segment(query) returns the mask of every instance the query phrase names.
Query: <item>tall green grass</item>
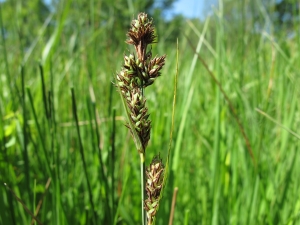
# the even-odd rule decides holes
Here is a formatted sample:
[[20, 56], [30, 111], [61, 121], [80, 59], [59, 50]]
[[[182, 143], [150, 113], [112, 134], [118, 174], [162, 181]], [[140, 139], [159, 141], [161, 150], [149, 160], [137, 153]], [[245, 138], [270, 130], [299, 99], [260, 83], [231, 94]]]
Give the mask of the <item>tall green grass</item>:
[[[175, 123], [170, 162], [170, 174], [157, 217], [156, 224], [168, 224], [173, 190], [178, 187], [174, 224], [300, 224], [299, 143], [299, 86], [300, 38], [286, 38], [286, 31], [268, 33], [254, 29], [246, 25], [234, 26], [224, 19], [221, 4], [213, 16], [201, 24], [194, 20], [185, 22], [179, 38], [179, 69]], [[58, 26], [53, 30], [42, 27], [28, 49], [24, 50], [16, 31], [10, 40], [1, 35], [0, 74], [1, 78], [0, 99], [0, 141], [1, 145], [0, 162], [0, 224], [28, 224], [33, 220], [22, 204], [34, 213], [40, 200], [42, 205], [36, 217], [44, 224], [140, 224], [140, 186], [139, 159], [127, 128], [120, 99], [112, 83], [114, 74], [121, 66], [125, 45], [124, 37], [115, 45], [109, 42], [109, 33], [113, 28], [113, 23], [109, 21], [96, 29], [88, 26], [82, 27], [79, 21], [70, 27], [70, 12], [67, 4], [58, 14]], [[176, 70], [176, 43], [168, 42], [168, 32], [164, 33], [157, 24], [160, 41], [154, 47], [158, 55], [167, 54], [167, 61], [160, 78], [147, 92], [147, 101], [152, 123], [151, 139], [147, 151], [166, 159], [172, 122], [172, 108], [174, 81]], [[253, 160], [228, 101], [198, 56], [203, 59], [224, 90], [235, 110], [253, 151]], [[267, 20], [268, 12], [261, 10], [260, 20]], [[1, 21], [1, 28], [9, 22], [19, 26], [18, 21]], [[262, 6], [258, 0], [255, 6], [258, 10]], [[91, 17], [91, 24], [95, 24], [95, 15]], [[299, 24], [295, 24], [294, 31], [299, 30]], [[45, 25], [54, 18], [50, 16]], [[44, 186], [51, 179], [49, 187]], [[19, 202], [15, 196], [19, 197], [23, 203]]]

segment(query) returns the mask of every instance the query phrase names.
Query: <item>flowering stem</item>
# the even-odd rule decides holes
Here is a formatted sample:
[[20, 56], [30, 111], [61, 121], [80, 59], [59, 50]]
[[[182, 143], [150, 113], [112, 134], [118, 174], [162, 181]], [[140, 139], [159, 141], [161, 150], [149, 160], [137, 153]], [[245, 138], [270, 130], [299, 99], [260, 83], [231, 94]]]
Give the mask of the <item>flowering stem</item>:
[[144, 206], [145, 196], [145, 181], [146, 183], [145, 174], [146, 169], [145, 160], [145, 153], [140, 153], [140, 164], [141, 180], [141, 193], [142, 203], [141, 201], [142, 207], [142, 223], [143, 225], [147, 225], [147, 221], [146, 210]]
[[[152, 19], [149, 19], [145, 13], [140, 13], [137, 19], [132, 21], [131, 27], [127, 33], [128, 38], [126, 42], [127, 44], [134, 45], [136, 54], [124, 55], [124, 64], [121, 70], [116, 76], [116, 85], [119, 89], [128, 120], [128, 124], [126, 126], [129, 128], [140, 156], [141, 187], [142, 207], [142, 225], [152, 224], [156, 212], [158, 207], [158, 203], [157, 198], [161, 189], [161, 185], [160, 183], [163, 171], [161, 164], [161, 162], [152, 166], [153, 170], [149, 181], [151, 186], [146, 191], [146, 177], [147, 173], [145, 162], [145, 152], [150, 138], [151, 122], [146, 104], [146, 99], [144, 95], [145, 88], [150, 85], [161, 75], [160, 71], [164, 65], [166, 56], [156, 57], [152, 58], [151, 48], [147, 53], [147, 46], [155, 43], [156, 36], [154, 33], [154, 27], [152, 23]], [[148, 196], [148, 191], [152, 195]], [[146, 193], [148, 198], [148, 202], [146, 199]], [[156, 185], [154, 188], [152, 184]], [[146, 206], [146, 200], [148, 204]]]

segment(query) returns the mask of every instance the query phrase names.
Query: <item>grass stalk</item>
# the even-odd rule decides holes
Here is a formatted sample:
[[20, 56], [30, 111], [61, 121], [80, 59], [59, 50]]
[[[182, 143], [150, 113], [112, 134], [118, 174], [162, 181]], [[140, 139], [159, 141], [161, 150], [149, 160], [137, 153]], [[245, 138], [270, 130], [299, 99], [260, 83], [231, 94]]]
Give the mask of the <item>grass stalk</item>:
[[[215, 92], [216, 99], [215, 102], [215, 119], [214, 130], [213, 147], [212, 168], [211, 166], [212, 172], [211, 192], [212, 194], [212, 225], [217, 225], [220, 216], [219, 209], [220, 203], [219, 199], [220, 191], [220, 177], [221, 177], [219, 173], [220, 169], [220, 160], [221, 150], [220, 146], [221, 138], [220, 132], [221, 102], [220, 89], [216, 87]], [[217, 79], [222, 77], [222, 73], [221, 64], [223, 59], [224, 61], [223, 54], [223, 26], [222, 22], [223, 12], [223, 2], [224, 1], [220, 0], [219, 3], [218, 28], [216, 38], [216, 51], [218, 56], [218, 60], [216, 62]]]
[[40, 225], [43, 225], [41, 221], [30, 211], [26, 205], [22, 200], [22, 199], [18, 197], [10, 187], [5, 183], [4, 184], [8, 189], [11, 193], [14, 198], [19, 202], [27, 213]]
[[175, 187], [173, 194], [172, 201], [170, 216], [169, 221], [169, 225], [173, 225], [174, 216], [175, 210], [176, 201], [177, 197], [178, 187]]
[[97, 225], [97, 216], [95, 211], [95, 207], [93, 199], [92, 190], [90, 182], [88, 176], [87, 168], [82, 141], [81, 135], [80, 133], [79, 122], [77, 113], [77, 109], [75, 95], [74, 90], [75, 89], [71, 88], [72, 100], [72, 110], [75, 122], [76, 128], [79, 144], [79, 149], [81, 157], [82, 162], [83, 164], [83, 168], [87, 184], [88, 188], [88, 193], [93, 215], [93, 224]]
[[112, 115], [112, 122], [111, 137], [110, 142], [111, 140], [111, 200], [112, 204], [111, 209], [111, 221], [113, 221], [113, 219], [115, 212], [114, 204], [115, 202], [115, 164], [116, 160], [115, 151], [115, 141], [116, 127], [115, 122], [116, 112], [114, 108]]
[[[156, 78], [160, 75], [160, 71], [164, 65], [166, 56], [156, 57], [152, 58], [152, 48], [148, 51], [147, 46], [155, 42], [156, 36], [154, 33], [154, 27], [151, 19], [149, 19], [145, 13], [140, 13], [137, 19], [132, 21], [131, 27], [127, 33], [128, 38], [126, 43], [134, 46], [136, 53], [128, 56], [124, 56], [124, 64], [121, 71], [116, 75], [116, 85], [119, 89], [123, 105], [126, 111], [126, 116], [128, 120], [127, 128], [128, 126], [135, 142], [140, 158], [141, 187], [142, 217], [142, 225], [150, 225], [154, 223], [155, 217], [157, 210], [163, 183], [163, 176], [164, 167], [159, 157], [154, 157], [147, 171], [146, 170], [145, 160], [146, 156], [146, 149], [150, 137], [151, 121], [147, 118], [149, 118], [148, 108], [146, 106], [146, 99], [144, 95], [146, 87], [152, 85]], [[146, 192], [148, 197], [146, 200]]]
[[28, 195], [31, 191], [30, 190], [30, 172], [29, 161], [27, 145], [28, 145], [27, 123], [27, 115], [25, 99], [26, 99], [25, 88], [25, 69], [23, 65], [21, 67], [21, 77], [22, 95], [22, 100], [23, 118], [23, 131], [22, 129], [23, 135], [23, 150], [24, 166], [25, 176], [27, 189]]
[[190, 210], [186, 210], [185, 212], [184, 219], [184, 225], [188, 225], [189, 223], [189, 218]]
[[43, 152], [43, 161], [47, 162], [46, 163], [46, 170], [49, 176], [53, 179], [53, 175], [50, 167], [50, 163], [49, 158], [47, 152], [46, 145], [42, 131], [40, 124], [38, 120], [38, 118], [34, 105], [33, 98], [31, 92], [29, 88], [26, 88], [28, 97], [29, 97], [29, 100], [33, 115], [35, 124], [38, 132], [38, 134], [42, 148]]
[[145, 153], [140, 153], [140, 166], [141, 184], [141, 203], [142, 221], [143, 225], [147, 225], [147, 219], [146, 210], [144, 206], [144, 204], [146, 197], [146, 190], [145, 186], [146, 182], [146, 175], [145, 177], [146, 170], [145, 157]]
[[41, 77], [42, 93], [43, 100], [45, 113], [46, 118], [49, 119], [50, 113], [49, 115], [48, 101], [46, 88], [44, 76], [44, 72], [43, 65], [41, 64], [39, 64], [40, 76]]
[[[91, 129], [92, 139], [96, 141], [93, 143], [93, 147], [97, 149], [100, 167], [99, 170], [99, 181], [103, 182], [104, 188], [104, 192], [103, 197], [104, 195], [105, 209], [105, 214], [104, 223], [111, 224], [111, 220], [112, 214], [111, 209], [109, 203], [109, 197], [108, 193], [109, 189], [109, 185], [107, 179], [104, 169], [105, 166], [103, 161], [102, 150], [100, 146], [100, 132], [97, 123], [97, 110], [95, 102], [91, 101], [88, 100], [87, 105], [88, 103], [88, 111], [91, 122], [92, 120], [91, 127]], [[93, 127], [92, 125], [95, 124], [95, 133]], [[97, 137], [95, 139], [94, 135], [95, 136]]]
[[130, 172], [130, 168], [129, 166], [129, 171], [127, 171], [124, 181], [122, 190], [119, 200], [116, 210], [116, 212], [114, 218], [114, 223], [112, 224], [116, 225], [117, 223], [118, 218], [121, 204], [123, 203], [124, 196], [126, 191], [127, 185], [129, 178]]

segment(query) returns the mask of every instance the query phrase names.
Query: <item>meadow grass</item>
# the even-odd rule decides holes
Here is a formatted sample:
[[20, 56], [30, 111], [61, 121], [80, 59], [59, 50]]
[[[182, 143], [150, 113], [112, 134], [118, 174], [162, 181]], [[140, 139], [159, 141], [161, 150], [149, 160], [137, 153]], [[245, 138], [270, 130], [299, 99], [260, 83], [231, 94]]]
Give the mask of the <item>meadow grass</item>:
[[[156, 224], [168, 224], [173, 190], [178, 187], [177, 198], [173, 224], [300, 224], [299, 143], [299, 84], [300, 38], [287, 39], [285, 31], [278, 33], [255, 32], [244, 27], [232, 28], [223, 17], [221, 9], [201, 25], [192, 20], [185, 23], [179, 41], [178, 77], [175, 127], [172, 141], [169, 176], [157, 216]], [[11, 40], [1, 37], [0, 73], [1, 79], [0, 106], [0, 139], [1, 143], [0, 166], [1, 195], [0, 202], [0, 224], [29, 224], [33, 219], [23, 206], [35, 214], [37, 219], [43, 224], [141, 224], [140, 205], [140, 160], [129, 132], [125, 127], [126, 121], [119, 95], [112, 84], [115, 74], [121, 67], [125, 45], [124, 38], [114, 46], [108, 40], [112, 24], [108, 23], [97, 29], [85, 27], [85, 32], [81, 32], [80, 24], [72, 28], [68, 27], [69, 8], [62, 8], [60, 21], [47, 39], [46, 27], [41, 27], [37, 36], [26, 51], [21, 47], [22, 40]], [[152, 124], [151, 138], [146, 151], [154, 155], [159, 154], [166, 161], [172, 118], [172, 106], [176, 66], [176, 43], [169, 42], [166, 33], [160, 31], [158, 26], [159, 41], [152, 50], [159, 55], [167, 54], [167, 59], [160, 78], [147, 91], [147, 102]], [[250, 144], [253, 154], [252, 158], [235, 116], [230, 107], [231, 103]], [[207, 69], [214, 75], [223, 89], [224, 93], [212, 78]], [[18, 25], [17, 21], [2, 21], [2, 25], [9, 22]], [[36, 216], [40, 199], [43, 203]], [[146, 159], [146, 164], [150, 165], [151, 157]], [[205, 61], [207, 68], [202, 63], [199, 56]]]

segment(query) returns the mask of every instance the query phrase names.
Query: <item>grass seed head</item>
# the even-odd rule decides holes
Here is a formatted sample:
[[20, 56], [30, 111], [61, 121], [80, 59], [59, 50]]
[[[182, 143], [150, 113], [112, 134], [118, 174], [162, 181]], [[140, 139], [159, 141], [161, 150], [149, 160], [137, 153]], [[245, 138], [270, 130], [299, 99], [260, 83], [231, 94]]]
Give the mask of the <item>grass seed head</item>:
[[160, 195], [162, 188], [164, 173], [164, 166], [161, 159], [159, 155], [153, 158], [149, 168], [146, 169], [146, 175], [147, 179], [146, 182], [146, 186], [147, 198], [144, 203], [144, 206], [147, 212], [147, 216], [148, 222], [149, 225], [153, 223], [157, 210], [158, 210], [159, 202]]
[[152, 54], [151, 48], [148, 52], [147, 49], [147, 45], [155, 43], [156, 36], [154, 33], [154, 27], [151, 19], [144, 13], [140, 13], [137, 19], [133, 20], [130, 28], [127, 34], [128, 38], [126, 42], [135, 46], [136, 54], [124, 55], [124, 64], [121, 71], [116, 75], [117, 84], [123, 97], [125, 100], [130, 113], [129, 117], [133, 126], [126, 126], [129, 127], [134, 127], [140, 139], [144, 149], [144, 151], [150, 138], [151, 121], [147, 118], [149, 118], [148, 110], [145, 104], [147, 99], [144, 96], [144, 88], [152, 84], [156, 78], [160, 76], [160, 71], [164, 65], [166, 56], [155, 57], [151, 60]]

